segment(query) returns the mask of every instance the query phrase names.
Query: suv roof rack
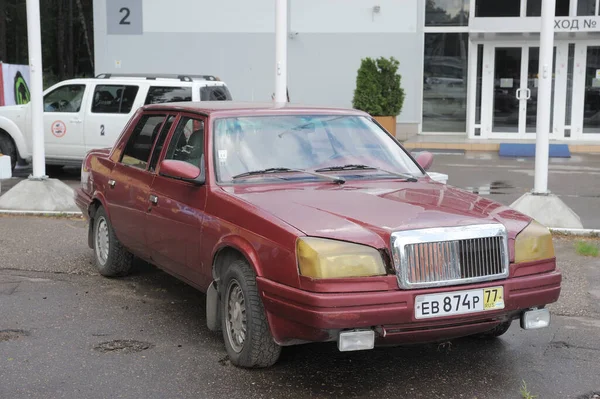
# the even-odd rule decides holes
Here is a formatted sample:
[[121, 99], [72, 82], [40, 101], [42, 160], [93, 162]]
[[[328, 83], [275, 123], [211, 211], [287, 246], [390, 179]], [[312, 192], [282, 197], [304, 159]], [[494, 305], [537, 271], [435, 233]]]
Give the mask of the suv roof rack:
[[96, 79], [108, 79], [112, 78], [125, 77], [145, 78], [146, 80], [167, 79], [176, 79], [187, 82], [191, 82], [195, 79], [193, 78], [211, 81], [219, 81], [220, 79], [212, 75], [201, 75], [179, 74], [139, 74], [133, 73], [129, 74], [125, 73], [103, 73], [96, 75]]

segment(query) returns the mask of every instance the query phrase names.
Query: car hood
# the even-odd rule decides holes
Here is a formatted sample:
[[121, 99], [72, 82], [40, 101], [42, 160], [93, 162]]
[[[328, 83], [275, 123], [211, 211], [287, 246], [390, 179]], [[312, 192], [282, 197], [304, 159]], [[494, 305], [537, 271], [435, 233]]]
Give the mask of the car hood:
[[451, 227], [477, 224], [500, 223], [506, 226], [510, 240], [529, 224], [530, 218], [506, 206], [463, 190], [426, 179], [416, 182], [348, 182], [344, 185], [326, 184], [278, 187], [274, 186], [234, 186], [226, 189], [231, 194], [273, 215], [307, 235], [344, 240], [379, 246], [388, 244], [391, 232], [436, 227]]

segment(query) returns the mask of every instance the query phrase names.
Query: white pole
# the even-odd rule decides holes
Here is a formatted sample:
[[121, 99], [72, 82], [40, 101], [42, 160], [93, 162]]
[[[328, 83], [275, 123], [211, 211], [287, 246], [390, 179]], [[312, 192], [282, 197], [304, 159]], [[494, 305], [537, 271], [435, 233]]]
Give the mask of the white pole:
[[542, 8], [539, 61], [538, 89], [537, 98], [537, 126], [535, 163], [534, 194], [548, 194], [549, 141], [551, 110], [551, 101], [553, 70], [554, 24], [555, 8], [556, 0], [542, 0]]
[[275, 89], [275, 103], [283, 103], [287, 101], [287, 18], [287, 0], [275, 0], [275, 14], [276, 18], [275, 25], [275, 35], [276, 47], [275, 56], [276, 66]]
[[44, 138], [43, 113], [43, 86], [42, 63], [41, 29], [39, 0], [27, 0], [26, 4], [27, 18], [28, 48], [30, 71], [30, 89], [31, 99], [30, 103], [31, 111], [32, 147], [32, 154], [33, 172], [30, 178], [37, 179], [41, 179], [45, 178], [45, 161]]

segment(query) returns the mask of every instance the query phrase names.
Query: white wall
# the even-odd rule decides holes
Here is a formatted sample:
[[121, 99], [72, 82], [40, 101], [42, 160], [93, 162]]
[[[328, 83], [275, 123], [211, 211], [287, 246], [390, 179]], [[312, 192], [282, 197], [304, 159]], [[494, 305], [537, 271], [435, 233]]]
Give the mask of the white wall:
[[[107, 34], [107, 23], [118, 23], [113, 11], [110, 22], [107, 18], [106, 0], [94, 0], [94, 9], [96, 73], [111, 72], [214, 74], [228, 83], [235, 100], [270, 101], [274, 88], [274, 0], [110, 0], [112, 9], [126, 6], [142, 14], [143, 28], [132, 34]], [[417, 123], [421, 120], [421, 89], [423, 54], [422, 23], [421, 0], [290, 0], [290, 29], [291, 37], [288, 41], [289, 85], [291, 101], [309, 104], [350, 107], [355, 86], [356, 73], [362, 57], [394, 56], [399, 60], [406, 97], [404, 108], [398, 122]], [[379, 13], [373, 13], [373, 5], [380, 5]]]

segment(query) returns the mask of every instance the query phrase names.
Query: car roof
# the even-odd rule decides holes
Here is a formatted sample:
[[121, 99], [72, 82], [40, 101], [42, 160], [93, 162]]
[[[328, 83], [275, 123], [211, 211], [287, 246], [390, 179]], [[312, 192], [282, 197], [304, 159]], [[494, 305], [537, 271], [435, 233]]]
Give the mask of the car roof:
[[149, 111], [169, 111], [190, 112], [199, 113], [216, 117], [246, 115], [266, 115], [289, 114], [323, 114], [346, 115], [356, 115], [367, 116], [365, 112], [350, 108], [316, 106], [288, 103], [277, 104], [273, 102], [254, 102], [232, 101], [197, 101], [193, 102], [177, 102], [145, 105], [142, 110]]
[[185, 87], [192, 86], [195, 84], [202, 86], [226, 86], [226, 82], [219, 80], [214, 80], [194, 79], [190, 81], [184, 81], [176, 79], [165, 78], [149, 79], [141, 77], [119, 77], [101, 78], [91, 77], [89, 78], [79, 78], [69, 79], [56, 83], [61, 85], [68, 84], [82, 84], [94, 82], [94, 83], [106, 85], [125, 84], [147, 84], [151, 86], [170, 86]]

